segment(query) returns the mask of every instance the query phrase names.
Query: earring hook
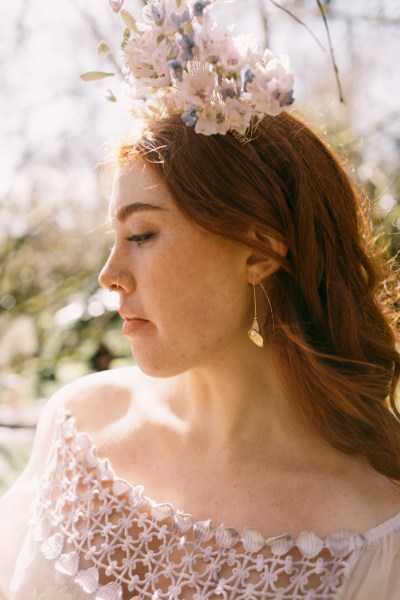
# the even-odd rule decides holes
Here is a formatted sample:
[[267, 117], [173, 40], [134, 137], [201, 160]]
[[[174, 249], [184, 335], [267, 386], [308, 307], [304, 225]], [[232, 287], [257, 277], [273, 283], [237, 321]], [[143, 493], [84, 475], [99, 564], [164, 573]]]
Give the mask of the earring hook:
[[267, 299], [270, 309], [271, 313], [273, 330], [275, 330], [275, 324], [273, 312], [272, 305], [270, 301], [269, 297], [262, 283], [260, 281], [259, 284], [265, 295]]

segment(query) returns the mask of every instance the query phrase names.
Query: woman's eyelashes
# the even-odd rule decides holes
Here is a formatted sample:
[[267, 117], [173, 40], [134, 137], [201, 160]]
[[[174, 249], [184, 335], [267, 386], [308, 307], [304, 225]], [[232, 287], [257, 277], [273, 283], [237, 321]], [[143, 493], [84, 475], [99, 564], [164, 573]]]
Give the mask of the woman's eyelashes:
[[135, 234], [125, 239], [129, 240], [127, 241], [132, 241], [138, 244], [139, 245], [141, 245], [147, 242], [151, 239], [155, 237], [155, 233], [145, 233], [143, 234]]

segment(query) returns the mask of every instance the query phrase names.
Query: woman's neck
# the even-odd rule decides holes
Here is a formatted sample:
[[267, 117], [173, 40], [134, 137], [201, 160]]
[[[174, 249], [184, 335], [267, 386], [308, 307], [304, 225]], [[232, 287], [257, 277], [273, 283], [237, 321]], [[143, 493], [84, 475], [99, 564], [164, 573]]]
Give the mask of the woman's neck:
[[299, 411], [288, 398], [274, 370], [266, 349], [260, 351], [255, 347], [255, 353], [250, 352], [239, 358], [226, 355], [221, 359], [188, 371], [177, 378], [177, 387], [173, 395], [172, 408], [182, 423], [187, 440], [200, 440], [203, 448], [207, 448], [210, 453], [233, 454], [244, 447], [257, 447], [273, 455], [294, 453], [309, 454], [311, 449], [315, 452], [315, 446], [325, 445], [308, 427]]

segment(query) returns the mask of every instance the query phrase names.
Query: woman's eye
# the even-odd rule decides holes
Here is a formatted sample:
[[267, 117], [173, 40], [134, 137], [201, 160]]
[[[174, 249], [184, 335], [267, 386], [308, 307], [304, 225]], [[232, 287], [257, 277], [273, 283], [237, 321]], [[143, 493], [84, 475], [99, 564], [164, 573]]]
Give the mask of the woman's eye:
[[129, 240], [127, 241], [132, 241], [138, 243], [136, 244], [140, 245], [148, 241], [152, 238], [153, 238], [155, 234], [151, 233], [144, 233], [146, 234], [133, 235], [125, 239]]

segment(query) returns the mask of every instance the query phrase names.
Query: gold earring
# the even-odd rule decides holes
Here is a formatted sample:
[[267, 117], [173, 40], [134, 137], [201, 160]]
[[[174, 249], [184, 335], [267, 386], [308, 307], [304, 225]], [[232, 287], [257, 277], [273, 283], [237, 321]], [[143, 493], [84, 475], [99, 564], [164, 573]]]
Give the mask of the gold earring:
[[260, 282], [259, 284], [265, 295], [269, 305], [271, 314], [272, 322], [272, 329], [275, 330], [275, 323], [273, 311], [271, 302], [269, 297], [262, 283]]
[[257, 313], [256, 295], [254, 279], [253, 277], [253, 286], [254, 308], [254, 317], [251, 329], [248, 332], [249, 339], [259, 347], [262, 348], [264, 344], [263, 338], [260, 332], [260, 327], [258, 322]]

